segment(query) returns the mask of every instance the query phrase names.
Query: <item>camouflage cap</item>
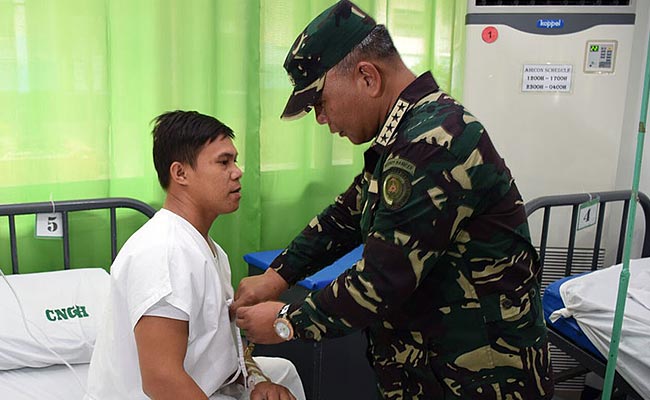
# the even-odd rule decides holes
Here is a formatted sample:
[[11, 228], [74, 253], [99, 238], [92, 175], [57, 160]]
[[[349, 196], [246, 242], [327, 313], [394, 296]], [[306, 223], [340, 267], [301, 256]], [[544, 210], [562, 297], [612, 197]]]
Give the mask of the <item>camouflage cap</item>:
[[307, 114], [318, 100], [322, 91], [326, 72], [340, 61], [358, 44], [365, 38], [376, 25], [374, 19], [348, 0], [341, 0], [323, 12], [313, 20], [309, 24], [296, 39], [284, 62], [284, 67], [295, 87], [280, 118], [287, 120], [297, 119]]

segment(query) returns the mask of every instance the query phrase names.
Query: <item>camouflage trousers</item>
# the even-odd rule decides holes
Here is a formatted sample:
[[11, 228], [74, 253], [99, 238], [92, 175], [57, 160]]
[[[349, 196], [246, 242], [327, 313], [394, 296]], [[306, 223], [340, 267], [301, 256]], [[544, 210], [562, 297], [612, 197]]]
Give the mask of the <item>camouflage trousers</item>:
[[[448, 356], [454, 353], [453, 344], [437, 344], [433, 341], [423, 341], [420, 333], [411, 331], [406, 333], [385, 329], [374, 330], [368, 329], [368, 357], [377, 376], [380, 398], [393, 400], [402, 399], [523, 400], [551, 399], [553, 395], [553, 382], [547, 341], [545, 335], [531, 346], [518, 348], [507, 344], [506, 340], [498, 340], [494, 343], [469, 350], [460, 355]], [[476, 333], [476, 329], [467, 332], [469, 338]]]

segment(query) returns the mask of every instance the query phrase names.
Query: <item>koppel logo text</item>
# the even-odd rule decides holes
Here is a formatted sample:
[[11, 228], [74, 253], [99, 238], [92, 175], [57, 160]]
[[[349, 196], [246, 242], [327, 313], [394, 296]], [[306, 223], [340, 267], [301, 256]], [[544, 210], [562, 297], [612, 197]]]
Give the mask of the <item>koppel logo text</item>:
[[540, 28], [549, 29], [553, 29], [562, 28], [564, 25], [564, 21], [561, 19], [539, 19], [537, 22], [537, 27]]

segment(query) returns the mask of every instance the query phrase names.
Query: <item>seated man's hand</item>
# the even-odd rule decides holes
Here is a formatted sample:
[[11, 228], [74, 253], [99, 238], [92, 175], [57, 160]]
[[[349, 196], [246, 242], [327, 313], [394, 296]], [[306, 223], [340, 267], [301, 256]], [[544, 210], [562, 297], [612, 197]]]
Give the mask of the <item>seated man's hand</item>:
[[230, 308], [230, 312], [231, 320], [236, 314], [238, 309], [243, 306], [251, 306], [266, 301], [273, 300], [277, 300], [281, 293], [287, 289], [289, 285], [275, 270], [268, 268], [264, 274], [247, 277], [242, 279], [239, 284], [237, 291], [235, 292], [234, 301]]
[[241, 307], [237, 310], [236, 317], [236, 325], [241, 329], [245, 330], [247, 338], [250, 342], [262, 344], [275, 344], [280, 343], [284, 340], [278, 336], [275, 331], [273, 325], [278, 313], [284, 304], [280, 302], [265, 302], [253, 306], [245, 307]]
[[295, 400], [295, 398], [288, 389], [282, 386], [275, 384], [271, 382], [261, 382], [256, 384], [250, 395], [250, 400]]

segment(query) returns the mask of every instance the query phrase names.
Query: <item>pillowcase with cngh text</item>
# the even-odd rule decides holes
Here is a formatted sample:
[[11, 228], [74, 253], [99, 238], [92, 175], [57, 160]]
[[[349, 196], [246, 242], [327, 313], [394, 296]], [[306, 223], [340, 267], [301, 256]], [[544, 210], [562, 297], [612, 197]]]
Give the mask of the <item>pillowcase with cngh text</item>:
[[[102, 268], [85, 268], [60, 271], [11, 275], [7, 277], [22, 304], [30, 331], [41, 343], [46, 344], [70, 364], [89, 363], [94, 346], [98, 325], [102, 319], [110, 285], [110, 275]], [[27, 331], [17, 302], [4, 279], [0, 279], [0, 303], [2, 307], [0, 314], [0, 370], [6, 370], [27, 367], [42, 367], [64, 363], [50, 351], [34, 340]]]

